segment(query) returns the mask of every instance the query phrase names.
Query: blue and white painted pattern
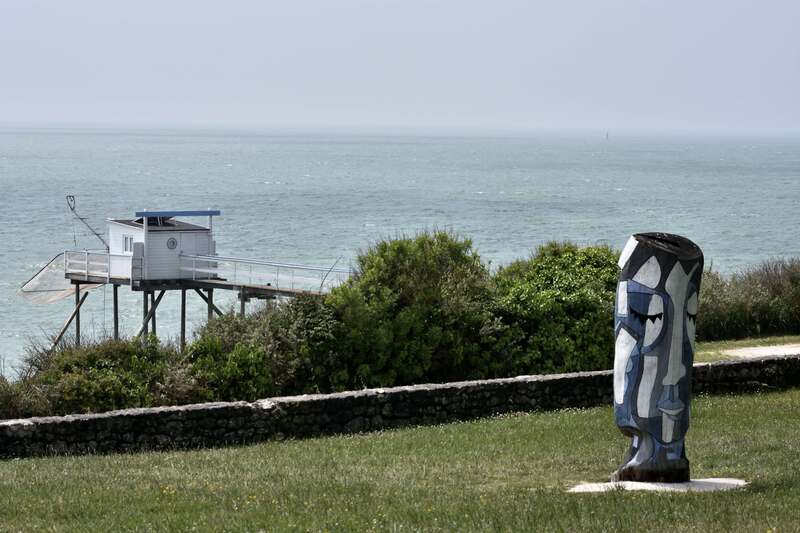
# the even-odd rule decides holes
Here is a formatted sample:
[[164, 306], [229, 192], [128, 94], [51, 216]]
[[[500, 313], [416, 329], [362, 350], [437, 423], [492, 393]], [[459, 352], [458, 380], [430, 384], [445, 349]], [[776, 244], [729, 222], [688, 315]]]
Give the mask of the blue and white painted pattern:
[[684, 439], [689, 425], [689, 406], [691, 398], [691, 373], [694, 351], [695, 318], [697, 313], [699, 288], [703, 265], [702, 252], [694, 243], [680, 236], [665, 234], [637, 234], [630, 238], [620, 259], [621, 272], [615, 308], [615, 327], [614, 406], [616, 422], [624, 434], [633, 437], [628, 459], [617, 472], [618, 480], [653, 481], [672, 478], [676, 471], [684, 472], [688, 480], [688, 462], [685, 455]]

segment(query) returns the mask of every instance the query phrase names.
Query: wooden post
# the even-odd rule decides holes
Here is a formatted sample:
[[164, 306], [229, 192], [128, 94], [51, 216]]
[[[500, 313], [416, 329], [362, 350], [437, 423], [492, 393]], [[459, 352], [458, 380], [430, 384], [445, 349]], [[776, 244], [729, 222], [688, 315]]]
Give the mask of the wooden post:
[[80, 308], [81, 304], [80, 293], [80, 284], [76, 283], [75, 286], [75, 306], [76, 310], [75, 321], [75, 340], [76, 346], [80, 346], [81, 342], [80, 319]]
[[213, 301], [213, 288], [208, 288], [207, 291], [207, 305], [208, 303], [207, 320], [209, 321], [212, 319], [214, 306]]
[[118, 304], [118, 291], [119, 285], [113, 283], [113, 330], [114, 340], [117, 341], [119, 340], [119, 327]]
[[58, 334], [54, 340], [51, 347], [51, 351], [55, 349], [62, 338], [66, 332], [79, 311], [81, 306], [88, 296], [89, 292], [84, 292], [78, 303], [66, 321]]
[[240, 316], [243, 317], [245, 316], [245, 310], [246, 294], [244, 289], [241, 289], [239, 294], [240, 304]]
[[223, 315], [222, 311], [217, 308], [213, 303], [209, 301], [208, 297], [200, 289], [196, 288], [194, 290], [201, 298], [212, 310], [214, 312], [219, 316]]
[[181, 326], [180, 343], [180, 347], [182, 354], [185, 350], [186, 342], [186, 289], [181, 289]]
[[142, 325], [139, 330], [134, 337], [140, 337], [146, 330], [148, 322], [152, 319], [152, 315], [155, 314], [156, 310], [166, 291], [167, 290], [161, 290], [158, 296], [154, 301], [152, 306], [149, 310], [148, 314], [144, 317]]
[[150, 305], [153, 310], [152, 315], [152, 332], [155, 336], [157, 334], [156, 321], [156, 315], [155, 308], [156, 310], [155, 299], [155, 292], [151, 290], [150, 295]]
[[143, 291], [143, 319], [142, 332], [146, 337], [148, 334], [148, 320], [147, 320], [149, 312], [148, 311], [149, 295], [147, 291]]

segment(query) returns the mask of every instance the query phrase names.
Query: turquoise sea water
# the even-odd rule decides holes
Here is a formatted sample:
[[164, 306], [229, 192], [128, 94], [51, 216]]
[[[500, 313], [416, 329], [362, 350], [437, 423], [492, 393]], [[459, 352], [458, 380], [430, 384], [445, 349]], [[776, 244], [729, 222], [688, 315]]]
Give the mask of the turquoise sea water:
[[[223, 254], [330, 266], [341, 255], [346, 265], [360, 249], [377, 239], [432, 228], [447, 228], [471, 237], [482, 256], [496, 266], [527, 255], [537, 245], [552, 239], [622, 246], [630, 233], [657, 230], [683, 234], [698, 242], [714, 269], [731, 272], [769, 257], [800, 255], [800, 138], [652, 135], [556, 134], [511, 138], [266, 134], [223, 132], [0, 129], [0, 320], [0, 354], [5, 360], [5, 374], [11, 374], [29, 338], [59, 329], [70, 310], [71, 300], [45, 306], [32, 305], [17, 294], [18, 287], [52, 256], [65, 249], [97, 248], [99, 243], [70, 217], [64, 196], [76, 194], [78, 211], [104, 231], [106, 218], [131, 216], [137, 209], [222, 209], [222, 216], [214, 223], [218, 251]], [[100, 333], [111, 326], [110, 290], [91, 293], [83, 314], [83, 335]], [[179, 295], [169, 294], [159, 308], [159, 335], [176, 336]], [[141, 317], [141, 301], [122, 288], [122, 327], [131, 334]], [[206, 315], [198, 297], [189, 312], [195, 324]]]

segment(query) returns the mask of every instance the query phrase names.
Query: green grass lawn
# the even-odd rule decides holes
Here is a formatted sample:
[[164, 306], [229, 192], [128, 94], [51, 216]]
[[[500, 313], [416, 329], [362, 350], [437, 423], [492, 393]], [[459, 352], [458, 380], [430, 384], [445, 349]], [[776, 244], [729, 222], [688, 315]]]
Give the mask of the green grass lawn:
[[695, 362], [710, 362], [724, 360], [739, 360], [739, 358], [722, 353], [726, 350], [749, 347], [772, 346], [787, 344], [800, 344], [800, 336], [774, 336], [772, 337], [752, 338], [736, 340], [707, 342], [698, 342], [696, 347]]
[[579, 481], [604, 481], [622, 458], [627, 442], [613, 425], [611, 408], [525, 414], [471, 422], [350, 436], [267, 443], [244, 447], [180, 452], [29, 459], [0, 462], [0, 530], [251, 530], [340, 530], [557, 531], [602, 530], [790, 531], [800, 529], [800, 389], [786, 392], [753, 395], [700, 397], [693, 403], [693, 419], [687, 442], [694, 477], [738, 477], [753, 482], [748, 488], [726, 493], [698, 494], [611, 493], [603, 494], [566, 494], [565, 489]]

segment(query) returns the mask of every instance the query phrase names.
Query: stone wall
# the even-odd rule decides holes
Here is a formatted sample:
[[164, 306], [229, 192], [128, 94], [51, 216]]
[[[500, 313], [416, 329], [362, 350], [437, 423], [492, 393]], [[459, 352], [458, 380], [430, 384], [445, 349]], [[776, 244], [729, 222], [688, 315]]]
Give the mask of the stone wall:
[[[612, 400], [612, 371], [598, 371], [569, 374], [529, 376], [492, 380], [420, 385], [329, 394], [271, 398], [254, 402], [211, 403], [182, 406], [123, 410], [96, 414], [0, 421], [0, 457], [20, 457], [56, 453], [81, 453], [198, 447], [286, 438], [357, 432], [470, 419], [510, 412], [610, 405]], [[800, 385], [800, 355], [694, 365], [693, 376], [694, 393], [744, 392], [759, 389], [782, 389]]]

